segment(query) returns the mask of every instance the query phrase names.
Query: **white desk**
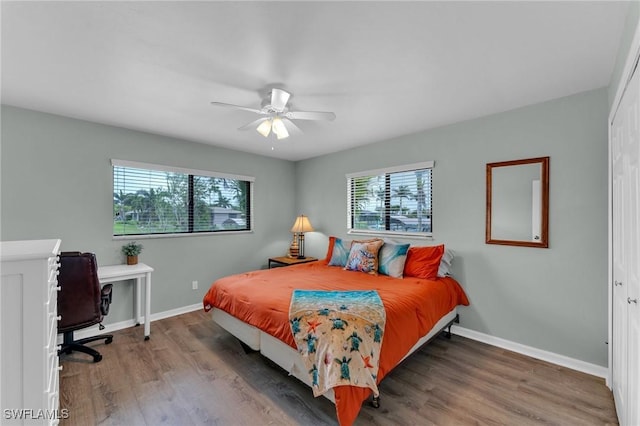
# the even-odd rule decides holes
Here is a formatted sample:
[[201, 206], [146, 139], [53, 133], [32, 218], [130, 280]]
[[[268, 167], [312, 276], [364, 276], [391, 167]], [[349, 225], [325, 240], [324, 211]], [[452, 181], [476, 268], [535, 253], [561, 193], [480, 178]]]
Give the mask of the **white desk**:
[[151, 273], [155, 269], [143, 263], [139, 263], [135, 265], [130, 265], [122, 264], [118, 265], [98, 266], [98, 277], [101, 284], [119, 282], [132, 279], [136, 279], [135, 302], [134, 300], [135, 314], [135, 319], [138, 326], [142, 321], [140, 314], [140, 303], [141, 299], [140, 294], [142, 286], [142, 279], [145, 278], [145, 297], [144, 320], [144, 332], [145, 340], [149, 340], [150, 336], [150, 311], [151, 289]]

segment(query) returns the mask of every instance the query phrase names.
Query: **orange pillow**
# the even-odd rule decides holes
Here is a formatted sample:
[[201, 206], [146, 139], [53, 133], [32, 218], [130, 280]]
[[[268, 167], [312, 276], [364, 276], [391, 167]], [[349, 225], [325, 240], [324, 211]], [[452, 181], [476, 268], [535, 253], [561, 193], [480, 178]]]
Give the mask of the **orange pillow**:
[[416, 277], [426, 279], [436, 279], [440, 262], [445, 250], [444, 245], [437, 245], [439, 246], [410, 247], [407, 256], [404, 268], [404, 277]]

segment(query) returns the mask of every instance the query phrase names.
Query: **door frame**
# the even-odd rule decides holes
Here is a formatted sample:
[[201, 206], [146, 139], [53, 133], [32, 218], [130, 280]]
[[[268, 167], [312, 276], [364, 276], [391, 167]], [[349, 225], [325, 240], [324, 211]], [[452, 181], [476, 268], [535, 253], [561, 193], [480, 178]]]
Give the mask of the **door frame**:
[[610, 108], [607, 124], [608, 138], [608, 200], [607, 204], [608, 216], [608, 273], [607, 277], [608, 311], [608, 362], [606, 384], [609, 389], [612, 389], [612, 364], [613, 360], [612, 356], [613, 302], [613, 221], [612, 176], [613, 171], [612, 156], [612, 124], [626, 88], [640, 54], [640, 14], [636, 23], [634, 36], [628, 50], [624, 66], [616, 88], [616, 94]]

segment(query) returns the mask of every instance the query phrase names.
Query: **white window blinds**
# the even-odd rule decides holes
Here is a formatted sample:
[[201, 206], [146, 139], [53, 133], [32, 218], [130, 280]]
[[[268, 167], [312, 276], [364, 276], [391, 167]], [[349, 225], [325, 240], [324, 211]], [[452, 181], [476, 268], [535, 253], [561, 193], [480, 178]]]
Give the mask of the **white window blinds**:
[[117, 160], [112, 160], [113, 170], [113, 236], [197, 233], [204, 232], [245, 231], [252, 229], [252, 189], [254, 178], [250, 177], [178, 168]]
[[432, 174], [433, 162], [425, 162], [415, 164], [355, 173], [347, 175], [348, 232], [367, 233], [373, 233], [428, 236], [432, 234]]

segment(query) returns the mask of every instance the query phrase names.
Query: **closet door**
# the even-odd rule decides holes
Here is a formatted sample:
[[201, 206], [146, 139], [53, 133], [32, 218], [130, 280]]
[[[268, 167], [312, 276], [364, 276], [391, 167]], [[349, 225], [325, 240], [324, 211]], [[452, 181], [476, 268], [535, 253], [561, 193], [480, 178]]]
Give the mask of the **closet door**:
[[626, 194], [623, 163], [622, 146], [624, 142], [624, 136], [623, 128], [626, 123], [625, 115], [620, 113], [623, 105], [621, 105], [612, 126], [612, 234], [613, 280], [612, 339], [612, 378], [613, 392], [620, 424], [625, 425], [625, 416], [627, 377], [627, 302], [626, 298], [627, 288], [626, 272], [627, 268], [626, 255], [624, 240], [624, 217]]
[[613, 326], [612, 335], [613, 341], [612, 354], [613, 391], [620, 423], [624, 425], [640, 425], [640, 366], [640, 228], [639, 224], [640, 206], [640, 135], [639, 115], [640, 72], [636, 71], [628, 84], [612, 124], [612, 172], [613, 278], [614, 282], [613, 295]]
[[640, 109], [639, 105], [640, 83], [640, 71], [637, 70], [628, 86], [629, 105], [627, 109], [628, 121], [626, 128], [629, 133], [625, 139], [627, 143], [623, 145], [623, 157], [628, 159], [625, 163], [625, 178], [627, 182], [629, 200], [625, 208], [625, 233], [623, 237], [626, 243], [627, 259], [627, 299], [628, 335], [627, 350], [628, 378], [627, 391], [628, 405], [626, 423], [632, 425], [640, 425], [640, 281], [640, 135]]

